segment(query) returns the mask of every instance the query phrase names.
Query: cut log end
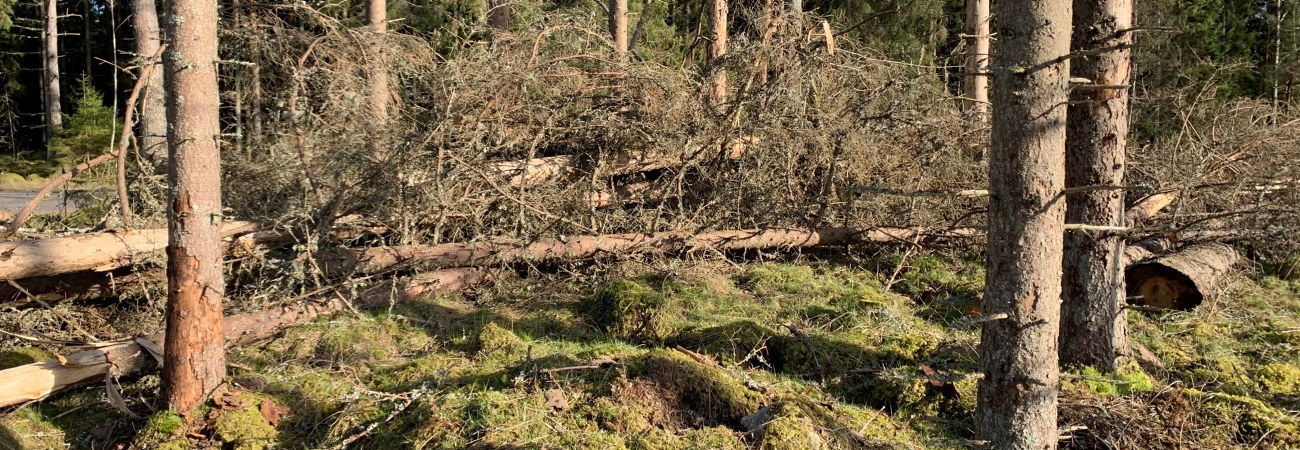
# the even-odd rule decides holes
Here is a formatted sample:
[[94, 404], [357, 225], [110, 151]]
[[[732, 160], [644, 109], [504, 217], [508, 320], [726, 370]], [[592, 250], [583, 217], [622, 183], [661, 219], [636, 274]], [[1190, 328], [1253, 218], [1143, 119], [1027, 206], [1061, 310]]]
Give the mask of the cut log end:
[[1131, 303], [1156, 308], [1187, 311], [1198, 307], [1211, 292], [1223, 282], [1223, 276], [1239, 257], [1232, 247], [1217, 243], [1194, 245], [1175, 253], [1129, 267], [1126, 272], [1127, 294]]

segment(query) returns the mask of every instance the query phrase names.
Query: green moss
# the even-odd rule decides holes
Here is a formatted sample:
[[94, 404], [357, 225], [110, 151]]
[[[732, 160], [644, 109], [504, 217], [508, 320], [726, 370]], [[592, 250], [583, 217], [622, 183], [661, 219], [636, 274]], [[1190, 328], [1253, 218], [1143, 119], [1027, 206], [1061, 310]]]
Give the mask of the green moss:
[[1087, 366], [1077, 370], [1078, 378], [1073, 380], [1065, 376], [1064, 384], [1084, 387], [1095, 394], [1106, 396], [1126, 396], [1134, 393], [1145, 392], [1151, 392], [1155, 390], [1155, 382], [1141, 368], [1136, 362], [1127, 362], [1112, 373], [1104, 372], [1092, 366]]
[[641, 370], [636, 374], [657, 382], [662, 387], [675, 390], [681, 401], [709, 421], [721, 424], [738, 424], [741, 418], [757, 411], [765, 400], [763, 396], [747, 388], [737, 380], [716, 368], [701, 364], [682, 352], [667, 350], [651, 350], [641, 361]]
[[0, 370], [42, 361], [55, 358], [54, 354], [48, 351], [38, 348], [32, 347], [23, 347], [5, 351], [0, 351]]
[[647, 340], [652, 341], [659, 341], [675, 332], [674, 326], [681, 322], [666, 316], [680, 313], [669, 306], [669, 298], [647, 279], [617, 280], [602, 287], [583, 306], [583, 311], [590, 320], [604, 332], [620, 338], [635, 341]]
[[1292, 365], [1275, 363], [1262, 366], [1252, 371], [1252, 377], [1267, 393], [1292, 395], [1300, 394], [1300, 367]]
[[[178, 434], [185, 426], [185, 419], [175, 412], [168, 410], [161, 410], [151, 415], [143, 428], [135, 436], [135, 446], [139, 448], [161, 448], [168, 445], [174, 448], [188, 448], [189, 442]], [[176, 447], [182, 444], [186, 447]]]
[[1190, 397], [1203, 400], [1205, 409], [1219, 422], [1236, 427], [1238, 442], [1256, 444], [1260, 442], [1266, 437], [1275, 442], [1283, 443], [1282, 448], [1290, 448], [1295, 445], [1300, 445], [1300, 420], [1281, 412], [1260, 400], [1250, 397], [1213, 393], [1203, 393], [1190, 389], [1183, 392]]
[[251, 397], [243, 396], [248, 405], [240, 408], [220, 412], [213, 424], [214, 438], [226, 444], [226, 448], [232, 448], [236, 450], [263, 450], [273, 443], [277, 436], [276, 429], [266, 421], [259, 409], [260, 401], [246, 401]]
[[826, 273], [820, 273], [812, 267], [804, 265], [774, 264], [763, 264], [746, 271], [745, 283], [754, 295], [760, 299], [779, 303], [793, 301], [803, 304], [823, 302], [841, 308], [850, 309], [875, 307], [885, 303], [890, 299], [878, 280], [868, 275], [843, 271], [833, 271]]
[[803, 449], [818, 448], [823, 447], [823, 440], [814, 425], [813, 421], [805, 415], [797, 405], [783, 402], [774, 404], [769, 407], [774, 418], [765, 425], [759, 449], [770, 450]]
[[4, 173], [0, 173], [0, 183], [13, 183], [15, 184], [23, 182], [27, 180], [21, 175], [16, 173], [9, 172]]
[[499, 326], [494, 323], [489, 323], [481, 328], [475, 339], [475, 347], [478, 351], [486, 353], [492, 353], [500, 351], [509, 352], [513, 352], [519, 350], [524, 347], [524, 342], [516, 335], [512, 332]]

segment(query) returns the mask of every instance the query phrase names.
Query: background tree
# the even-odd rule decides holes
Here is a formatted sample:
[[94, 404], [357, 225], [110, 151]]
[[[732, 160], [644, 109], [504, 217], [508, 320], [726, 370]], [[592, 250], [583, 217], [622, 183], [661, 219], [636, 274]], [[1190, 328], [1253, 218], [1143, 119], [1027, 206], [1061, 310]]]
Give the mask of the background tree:
[[[1075, 0], [1073, 13], [1074, 21], [1073, 47], [1076, 52], [1101, 53], [1071, 60], [1071, 77], [1091, 80], [1092, 85], [1078, 86], [1073, 92], [1068, 112], [1068, 126], [1066, 150], [1066, 186], [1070, 188], [1093, 186], [1118, 186], [1123, 184], [1128, 127], [1128, 90], [1125, 86], [1130, 83], [1130, 54], [1126, 46], [1131, 45], [1132, 0]], [[1063, 266], [1063, 293], [1060, 354], [1062, 364], [1090, 365], [1112, 371], [1128, 352], [1124, 295], [1124, 266], [1122, 255], [1125, 242], [1121, 235], [1074, 230], [1065, 236]], [[1080, 192], [1067, 197], [1067, 223], [1106, 226], [1124, 226], [1124, 190], [1111, 189]]]
[[493, 30], [502, 31], [508, 31], [509, 29], [512, 12], [510, 0], [489, 0], [488, 5], [488, 24]]
[[374, 119], [372, 125], [370, 142], [376, 155], [382, 157], [385, 145], [385, 140], [382, 136], [389, 117], [390, 89], [389, 84], [389, 75], [385, 57], [386, 51], [381, 38], [387, 31], [387, 0], [369, 0], [367, 7], [367, 20], [372, 32], [376, 35], [370, 48], [372, 55], [370, 78], [370, 111]]
[[188, 413], [201, 404], [222, 382], [226, 374], [222, 332], [222, 299], [224, 292], [220, 227], [222, 220], [220, 171], [221, 165], [218, 138], [220, 133], [217, 73], [217, 11], [215, 2], [200, 0], [175, 0], [166, 3], [166, 38], [170, 46], [163, 60], [166, 73], [169, 160], [169, 238], [167, 270], [169, 282], [164, 366], [162, 372], [164, 402], [174, 411]]
[[43, 17], [45, 22], [42, 37], [43, 77], [45, 136], [47, 147], [46, 160], [53, 159], [55, 155], [52, 148], [48, 148], [48, 144], [57, 134], [62, 124], [61, 97], [60, 87], [58, 13], [56, 0], [44, 0], [44, 13]]
[[984, 376], [979, 382], [976, 417], [978, 439], [991, 441], [990, 449], [1044, 449], [1057, 447], [1058, 335], [1060, 307], [1062, 236], [1065, 207], [1062, 195], [1066, 130], [1065, 105], [1067, 101], [1071, 4], [1060, 0], [1005, 0], [996, 3], [993, 15], [999, 37], [994, 46], [992, 133], [989, 173], [990, 192], [986, 287], [981, 311], [986, 315], [1007, 314], [1004, 319], [985, 322], [981, 336], [980, 369]]
[[628, 50], [628, 25], [627, 21], [628, 11], [628, 0], [610, 0], [609, 5], [609, 26], [613, 41], [616, 55], [623, 57]]
[[[164, 82], [164, 70], [154, 70], [141, 100], [139, 126], [137, 142], [142, 154], [155, 162], [159, 161], [166, 151], [167, 127]], [[140, 61], [139, 73], [143, 73], [145, 63], [156, 55], [161, 44], [161, 37], [155, 0], [131, 0], [133, 24], [137, 61]]]
[[728, 7], [727, 0], [712, 0], [709, 5], [709, 20], [711, 28], [709, 47], [709, 63], [714, 73], [710, 89], [710, 97], [716, 103], [725, 102], [727, 95], [727, 74], [722, 65], [722, 59], [727, 52], [728, 42]]
[[990, 31], [989, 20], [990, 0], [967, 0], [967, 40], [964, 85], [964, 93], [966, 110], [981, 121], [987, 120], [989, 96], [989, 81], [987, 76], [983, 75], [987, 70], [990, 56]]

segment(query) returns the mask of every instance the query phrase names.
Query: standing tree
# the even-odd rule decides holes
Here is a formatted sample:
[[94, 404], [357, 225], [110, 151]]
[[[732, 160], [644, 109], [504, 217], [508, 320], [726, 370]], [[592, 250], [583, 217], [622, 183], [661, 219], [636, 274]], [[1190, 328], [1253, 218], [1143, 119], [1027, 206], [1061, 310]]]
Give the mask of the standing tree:
[[51, 160], [55, 157], [53, 148], [48, 145], [54, 138], [62, 127], [62, 123], [59, 63], [57, 0], [44, 0], [44, 15], [45, 25], [42, 36], [43, 78], [45, 133], [45, 139], [47, 146], [47, 159]]
[[1064, 211], [1063, 188], [1068, 89], [1071, 4], [1062, 0], [1005, 0], [997, 2], [993, 15], [999, 22], [993, 70], [992, 140], [989, 167], [990, 187], [987, 278], [982, 309], [989, 316], [982, 329], [979, 366], [984, 376], [979, 382], [976, 414], [978, 437], [998, 449], [1048, 449], [1057, 447], [1057, 393], [1059, 377], [1057, 343], [1059, 324]]
[[629, 50], [628, 39], [628, 24], [627, 20], [628, 10], [628, 0], [610, 0], [609, 5], [609, 26], [612, 36], [616, 55], [622, 59]]
[[710, 98], [717, 104], [725, 103], [727, 95], [727, 74], [723, 67], [723, 58], [727, 51], [728, 43], [728, 7], [727, 0], [711, 0], [709, 8], [709, 20], [712, 30], [711, 40], [709, 46], [709, 62], [715, 74], [711, 86]]
[[803, 0], [787, 0], [787, 12], [797, 33], [802, 33], [803, 13]]
[[989, 98], [989, 81], [986, 74], [990, 55], [990, 28], [989, 24], [990, 0], [967, 0], [967, 23], [966, 64], [964, 82], [964, 97], [965, 109], [980, 121], [987, 121]]
[[162, 373], [164, 400], [170, 409], [186, 414], [198, 407], [222, 382], [226, 372], [222, 333], [222, 298], [224, 293], [220, 228], [222, 222], [219, 137], [220, 129], [217, 73], [218, 51], [218, 15], [215, 2], [200, 0], [173, 0], [166, 2], [166, 40], [170, 45], [164, 58], [166, 74], [169, 158], [169, 236], [167, 272], [169, 281], [165, 351]]
[[[161, 160], [166, 150], [167, 138], [167, 122], [164, 85], [164, 75], [162, 70], [153, 70], [151, 78], [147, 82], [140, 110], [138, 147], [143, 155], [156, 163]], [[154, 59], [161, 44], [161, 37], [155, 0], [132, 0], [132, 23], [135, 35], [137, 61], [140, 61], [139, 73], [145, 74], [144, 64], [156, 63]]]
[[488, 5], [489, 9], [488, 14], [488, 23], [491, 28], [496, 31], [503, 32], [508, 31], [511, 18], [512, 10], [508, 0], [489, 0]]
[[384, 46], [380, 38], [386, 33], [387, 11], [387, 0], [369, 0], [367, 12], [367, 19], [371, 29], [375, 34], [371, 48], [372, 55], [370, 79], [371, 94], [370, 99], [370, 107], [371, 113], [375, 120], [371, 122], [370, 141], [374, 155], [383, 160], [385, 149], [383, 134], [389, 117], [389, 74], [387, 69]]
[[[1074, 51], [1091, 55], [1071, 61], [1071, 77], [1089, 80], [1092, 84], [1075, 86], [1068, 111], [1068, 136], [1066, 148], [1066, 185], [1070, 188], [1122, 185], [1124, 179], [1125, 153], [1129, 123], [1127, 85], [1130, 81], [1130, 55], [1132, 12], [1132, 0], [1074, 0]], [[1091, 365], [1113, 371], [1128, 352], [1124, 298], [1123, 237], [1113, 234], [1075, 230], [1065, 238], [1063, 266], [1063, 292], [1060, 355], [1062, 364]], [[1106, 226], [1124, 226], [1124, 191], [1116, 188], [1076, 192], [1067, 198], [1067, 223]]]

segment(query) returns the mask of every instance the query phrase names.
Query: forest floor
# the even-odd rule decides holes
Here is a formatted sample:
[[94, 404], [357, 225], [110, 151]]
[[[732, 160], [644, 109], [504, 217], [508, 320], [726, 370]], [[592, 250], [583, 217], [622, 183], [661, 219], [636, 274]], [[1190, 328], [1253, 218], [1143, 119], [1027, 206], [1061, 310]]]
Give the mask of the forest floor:
[[[270, 342], [229, 351], [230, 388], [204, 412], [202, 429], [181, 430], [179, 417], [160, 412], [146, 419], [130, 419], [109, 405], [103, 385], [85, 386], [44, 401], [5, 411], [0, 418], [0, 448], [113, 448], [134, 441], [137, 448], [620, 448], [665, 449], [945, 448], [972, 445], [979, 330], [965, 317], [976, 311], [984, 275], [978, 256], [867, 254], [839, 251], [810, 254], [777, 262], [626, 262], [608, 266], [567, 267], [552, 275], [504, 279], [472, 292], [331, 315], [290, 329]], [[1088, 368], [1066, 370], [1061, 387], [1062, 446], [1066, 448], [1300, 448], [1300, 279], [1261, 269], [1251, 276], [1238, 276], [1224, 292], [1192, 312], [1129, 313], [1136, 359], [1117, 374]], [[159, 383], [155, 374], [122, 380], [121, 392], [132, 409], [145, 415]], [[0, 351], [0, 369], [52, 357], [42, 349]]]

